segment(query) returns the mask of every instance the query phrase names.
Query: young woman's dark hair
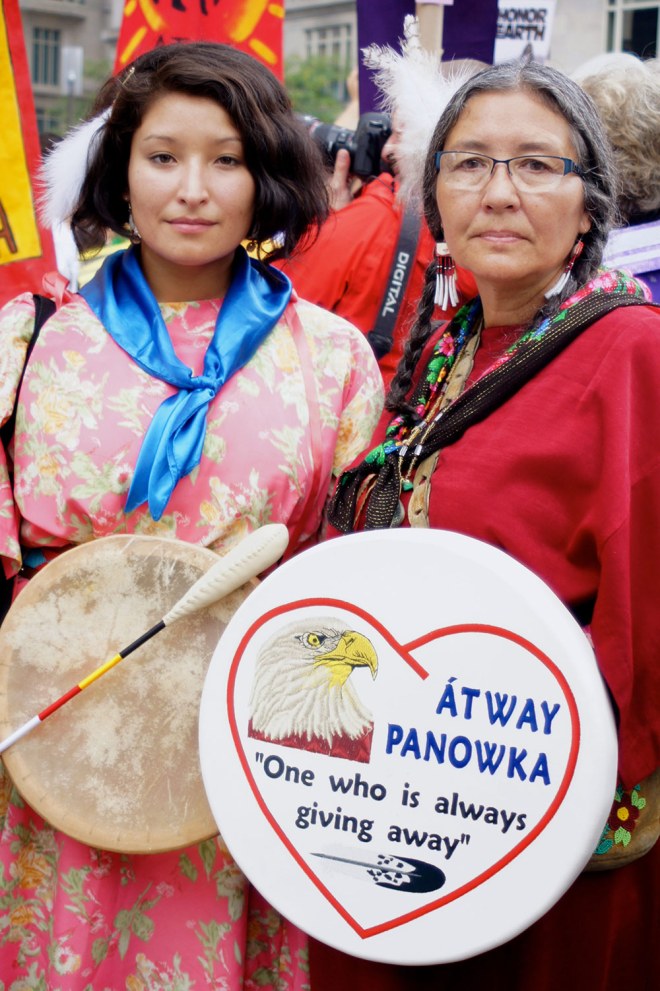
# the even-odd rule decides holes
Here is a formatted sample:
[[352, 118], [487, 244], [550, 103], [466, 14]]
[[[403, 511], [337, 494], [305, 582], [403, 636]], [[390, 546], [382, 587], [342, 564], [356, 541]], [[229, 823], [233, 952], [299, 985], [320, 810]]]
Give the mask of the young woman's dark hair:
[[76, 242], [80, 250], [99, 248], [105, 243], [107, 228], [124, 235], [128, 219], [127, 178], [132, 138], [150, 107], [166, 93], [181, 93], [212, 100], [222, 107], [242, 135], [246, 164], [256, 183], [255, 211], [249, 237], [256, 242], [274, 241], [271, 258], [287, 256], [305, 235], [316, 231], [327, 215], [326, 171], [319, 149], [293, 113], [287, 92], [270, 70], [247, 54], [221, 43], [191, 42], [158, 47], [141, 56], [117, 76], [108, 80], [97, 97], [92, 115], [108, 114], [92, 145], [87, 172], [71, 223]]

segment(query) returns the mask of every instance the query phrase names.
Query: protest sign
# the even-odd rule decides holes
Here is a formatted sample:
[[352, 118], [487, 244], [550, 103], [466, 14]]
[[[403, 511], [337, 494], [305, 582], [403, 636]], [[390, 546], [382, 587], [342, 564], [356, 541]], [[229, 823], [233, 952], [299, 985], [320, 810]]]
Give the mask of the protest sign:
[[536, 62], [545, 62], [549, 56], [556, 0], [546, 0], [542, 2], [527, 6], [523, 5], [511, 6], [500, 3], [498, 10], [497, 27], [494, 50], [494, 60], [496, 64], [507, 60], [520, 58], [524, 53], [529, 53]]
[[250, 54], [266, 65], [281, 79], [283, 74], [282, 53], [282, 30], [285, 5], [267, 0], [202, 0], [198, 3], [183, 4], [175, 0], [163, 0], [159, 4], [149, 0], [128, 0], [125, 6], [119, 35], [114, 71], [118, 72], [139, 55], [160, 45], [181, 41], [212, 41], [225, 43]]

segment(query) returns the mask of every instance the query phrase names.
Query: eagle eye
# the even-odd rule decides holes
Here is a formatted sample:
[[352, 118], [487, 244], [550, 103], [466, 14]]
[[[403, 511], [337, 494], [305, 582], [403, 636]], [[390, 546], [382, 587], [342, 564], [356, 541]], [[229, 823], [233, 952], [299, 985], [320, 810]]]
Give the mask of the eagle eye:
[[300, 635], [298, 639], [306, 646], [313, 648], [317, 648], [323, 645], [327, 638], [325, 634], [312, 632], [302, 635]]

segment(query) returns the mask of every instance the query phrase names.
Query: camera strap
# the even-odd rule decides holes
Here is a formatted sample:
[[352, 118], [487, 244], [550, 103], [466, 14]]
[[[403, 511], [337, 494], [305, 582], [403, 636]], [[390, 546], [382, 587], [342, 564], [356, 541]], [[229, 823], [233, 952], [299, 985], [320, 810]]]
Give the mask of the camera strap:
[[403, 214], [399, 236], [395, 250], [392, 264], [374, 327], [366, 336], [378, 360], [390, 352], [393, 345], [394, 333], [399, 311], [415, 258], [420, 228], [420, 219], [416, 210], [407, 207]]

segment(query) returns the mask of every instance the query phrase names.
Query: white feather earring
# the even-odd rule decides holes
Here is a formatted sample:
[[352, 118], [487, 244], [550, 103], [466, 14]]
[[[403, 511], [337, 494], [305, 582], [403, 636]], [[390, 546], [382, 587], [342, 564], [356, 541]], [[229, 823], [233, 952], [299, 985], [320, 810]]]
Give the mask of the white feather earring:
[[447, 244], [439, 241], [435, 247], [436, 261], [435, 304], [445, 311], [449, 303], [454, 308], [458, 303], [457, 280], [455, 265]]
[[52, 229], [69, 221], [78, 203], [93, 149], [101, 130], [109, 116], [111, 107], [98, 116], [75, 127], [48, 153], [40, 170], [38, 179], [42, 190], [39, 196], [38, 205], [40, 218], [45, 226]]

